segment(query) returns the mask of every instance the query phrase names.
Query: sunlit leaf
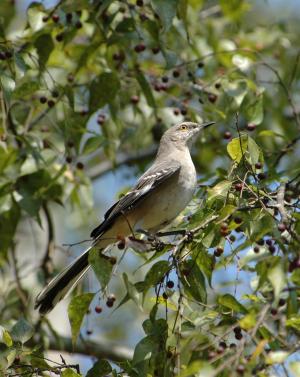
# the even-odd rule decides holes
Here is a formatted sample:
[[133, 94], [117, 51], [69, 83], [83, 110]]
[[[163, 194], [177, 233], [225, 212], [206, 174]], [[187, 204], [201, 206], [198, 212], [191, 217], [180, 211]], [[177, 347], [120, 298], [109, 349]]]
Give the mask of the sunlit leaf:
[[80, 331], [80, 328], [84, 317], [90, 305], [90, 304], [94, 297], [94, 293], [86, 293], [73, 297], [69, 304], [68, 309], [68, 315], [71, 327], [72, 337], [72, 343], [75, 344]]
[[81, 374], [79, 374], [72, 369], [68, 368], [69, 369], [64, 369], [61, 374], [61, 377], [81, 377]]
[[101, 254], [101, 251], [95, 247], [94, 247], [90, 250], [89, 255], [89, 262], [93, 269], [99, 282], [100, 282], [102, 289], [105, 289], [110, 280], [112, 271], [112, 267], [113, 267], [109, 259]]
[[218, 298], [218, 303], [223, 306], [232, 310], [239, 313], [242, 313], [246, 314], [247, 313], [247, 309], [239, 302], [236, 299], [236, 298], [229, 294], [224, 294], [226, 295], [220, 296]]

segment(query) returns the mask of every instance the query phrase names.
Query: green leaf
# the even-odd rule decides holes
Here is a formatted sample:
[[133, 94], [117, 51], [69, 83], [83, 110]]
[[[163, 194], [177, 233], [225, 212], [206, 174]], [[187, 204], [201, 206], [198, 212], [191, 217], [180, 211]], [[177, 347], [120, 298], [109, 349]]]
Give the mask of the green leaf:
[[151, 0], [151, 4], [154, 10], [159, 16], [162, 22], [164, 29], [165, 32], [169, 30], [169, 29], [172, 25], [172, 22], [175, 16], [176, 16], [178, 0], [167, 0], [169, 1], [161, 0]]
[[4, 343], [7, 347], [11, 347], [13, 343], [13, 341], [9, 333], [4, 327], [0, 326], [0, 343]]
[[247, 313], [247, 309], [235, 299], [236, 298], [229, 294], [224, 294], [226, 295], [220, 296], [218, 298], [218, 303], [223, 306], [232, 310], [239, 313], [243, 313], [245, 314]]
[[259, 161], [261, 154], [261, 150], [253, 139], [247, 135], [243, 134], [240, 138], [235, 138], [230, 141], [227, 146], [227, 151], [232, 160], [239, 163], [243, 157], [246, 159], [249, 164], [254, 165]]
[[109, 72], [105, 72], [100, 74], [97, 78], [93, 80], [90, 86], [90, 98], [89, 102], [90, 110], [93, 112], [107, 104], [113, 101], [120, 87], [120, 83], [118, 77], [115, 73]]
[[209, 285], [211, 286], [212, 274], [215, 262], [214, 261], [214, 257], [207, 252], [204, 248], [200, 247], [196, 248], [196, 249], [194, 253], [194, 257], [196, 258], [196, 262], [201, 271], [205, 274], [208, 280]]
[[241, 135], [241, 138], [235, 138], [230, 141], [227, 145], [227, 151], [232, 160], [238, 163], [239, 163], [245, 154], [247, 150], [248, 144], [248, 136], [246, 135]]
[[13, 340], [21, 342], [23, 344], [29, 340], [32, 336], [34, 332], [34, 329], [32, 325], [27, 322], [24, 318], [20, 318], [16, 324], [12, 328], [10, 333]]
[[93, 269], [100, 284], [102, 289], [106, 288], [110, 280], [113, 266], [112, 265], [107, 257], [102, 255], [100, 250], [95, 247], [94, 247], [90, 250], [89, 255], [89, 262]]
[[193, 376], [204, 377], [211, 377], [215, 376], [213, 367], [207, 362], [199, 360], [195, 361], [193, 361], [188, 365], [186, 369], [182, 370], [178, 377], [189, 377]]
[[291, 327], [297, 330], [298, 331], [300, 331], [300, 316], [298, 315], [294, 316], [293, 316], [286, 320], [286, 325], [287, 327]]
[[27, 16], [28, 22], [32, 30], [36, 32], [37, 31], [44, 27], [43, 17], [45, 16], [44, 8], [42, 4], [38, 4], [37, 2], [33, 2], [29, 7], [27, 11]]
[[213, 187], [212, 188], [208, 188], [207, 193], [208, 191], [208, 200], [212, 200], [218, 198], [226, 198], [230, 188], [232, 184], [231, 181], [230, 181], [225, 180], [218, 183]]
[[88, 372], [87, 371], [86, 377], [98, 377], [107, 376], [112, 370], [111, 366], [107, 360], [98, 360]]
[[148, 82], [145, 77], [141, 71], [137, 71], [136, 73], [136, 77], [139, 84], [144, 94], [148, 104], [150, 107], [155, 108], [156, 106], [155, 100], [150, 86]]
[[258, 125], [262, 123], [264, 114], [263, 113], [263, 95], [261, 92], [253, 103], [249, 104], [245, 109], [247, 122], [250, 123], [254, 123], [252, 124]]
[[17, 86], [18, 87], [14, 90], [12, 98], [13, 97], [15, 99], [21, 99], [26, 96], [31, 95], [33, 95], [35, 91], [37, 91], [39, 88], [39, 83], [36, 81], [26, 81]]
[[4, 74], [1, 74], [0, 77], [0, 84], [3, 91], [4, 97], [6, 102], [9, 103], [11, 98], [11, 95], [15, 88], [16, 84], [14, 80], [10, 77]]
[[42, 71], [45, 67], [49, 57], [54, 47], [54, 44], [52, 38], [50, 34], [41, 34], [43, 35], [39, 35], [37, 39], [35, 40], [34, 45], [37, 50], [37, 51], [39, 58], [39, 66]]
[[203, 274], [194, 260], [190, 259], [185, 262], [182, 267], [184, 272], [184, 275], [181, 280], [186, 292], [192, 297], [199, 302], [206, 303], [207, 297], [205, 282], [205, 279]]
[[127, 292], [129, 296], [141, 310], [142, 310], [142, 308], [140, 300], [140, 294], [133, 283], [130, 282], [126, 273], [123, 273], [123, 278]]
[[148, 336], [144, 338], [136, 345], [134, 352], [133, 361], [132, 360], [133, 365], [135, 365], [141, 362], [141, 361], [148, 360], [151, 356], [152, 351], [155, 346], [155, 342], [151, 336]]
[[61, 372], [61, 377], [80, 377], [83, 375], [79, 374], [72, 369], [68, 368], [69, 369], [64, 369], [62, 373]]
[[69, 304], [68, 309], [68, 315], [71, 327], [72, 337], [72, 341], [73, 345], [75, 344], [78, 336], [83, 319], [83, 318], [87, 312], [87, 311], [94, 296], [94, 293], [86, 293], [73, 297]]
[[163, 260], [156, 263], [155, 263], [147, 273], [145, 277], [144, 284], [144, 295], [150, 287], [154, 286], [158, 283], [160, 282], [160, 281], [170, 269], [169, 263], [168, 262]]
[[286, 276], [284, 270], [284, 266], [283, 266], [281, 258], [278, 258], [277, 261], [273, 267], [269, 268], [268, 271], [267, 275], [270, 282], [273, 288], [275, 301], [278, 302], [280, 297], [280, 295], [283, 289], [286, 285]]
[[253, 139], [249, 136], [248, 137], [248, 143], [247, 148], [249, 155], [247, 153], [246, 157], [248, 161], [251, 165], [255, 165], [260, 159], [261, 151], [259, 147]]
[[239, 319], [239, 324], [243, 329], [248, 331], [249, 330], [253, 328], [256, 325], [257, 321], [257, 316], [255, 312], [256, 311], [251, 311], [251, 312], [247, 314], [240, 320]]
[[229, 0], [231, 1], [225, 0], [220, 0], [220, 5], [223, 12], [226, 17], [233, 20], [240, 20], [244, 12], [246, 12], [249, 8], [249, 3], [243, 0]]
[[82, 152], [82, 154], [89, 154], [99, 149], [104, 144], [105, 140], [105, 138], [101, 135], [97, 136], [95, 136], [88, 139], [87, 140], [84, 145]]
[[14, 238], [14, 235], [21, 215], [20, 210], [20, 208], [15, 204], [14, 203], [10, 209], [10, 210], [2, 212], [0, 218], [0, 240], [1, 238], [0, 247], [0, 254], [1, 256], [5, 256], [8, 249], [11, 245]]

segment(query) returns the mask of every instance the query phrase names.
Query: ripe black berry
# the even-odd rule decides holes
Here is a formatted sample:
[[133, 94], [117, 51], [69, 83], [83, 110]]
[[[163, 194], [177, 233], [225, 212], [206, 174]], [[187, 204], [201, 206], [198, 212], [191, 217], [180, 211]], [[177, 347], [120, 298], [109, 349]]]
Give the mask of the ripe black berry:
[[236, 183], [234, 187], [235, 189], [235, 190], [240, 192], [240, 190], [241, 192], [243, 188], [243, 184], [241, 183], [237, 183], [237, 185]]
[[237, 340], [241, 340], [243, 337], [242, 333], [241, 332], [239, 333], [235, 333], [235, 337]]
[[158, 47], [154, 47], [150, 50], [152, 50], [153, 54], [158, 54], [160, 52], [160, 48]]
[[212, 93], [209, 93], [208, 95], [208, 99], [211, 103], [215, 103], [218, 97], [216, 97], [218, 96]]
[[176, 78], [180, 76], [180, 71], [177, 69], [175, 69], [172, 74], [173, 74], [173, 77]]
[[261, 172], [262, 173], [260, 173], [257, 175], [258, 179], [263, 180], [266, 178], [266, 174]]
[[81, 162], [77, 162], [76, 167], [78, 168], [76, 169], [83, 170], [84, 168], [84, 164]]
[[224, 133], [223, 137], [226, 141], [227, 140], [231, 139], [232, 135], [231, 132], [227, 131], [225, 132]]
[[41, 96], [40, 99], [39, 98], [41, 104], [45, 104], [47, 102], [47, 98], [45, 96]]
[[66, 20], [67, 22], [71, 22], [73, 17], [72, 13], [67, 13], [66, 16]]
[[59, 42], [63, 41], [64, 37], [64, 34], [62, 33], [58, 33], [60, 34], [57, 34], [55, 38], [56, 38], [57, 42]]
[[58, 15], [57, 14], [53, 14], [52, 17], [53, 22], [57, 23], [59, 20], [60, 19]]
[[282, 298], [281, 298], [278, 303], [279, 306], [284, 306], [286, 302], [286, 300]]
[[253, 249], [253, 250], [255, 253], [259, 253], [260, 249], [258, 246], [255, 246]]
[[120, 241], [119, 241], [117, 245], [118, 249], [122, 250], [123, 249], [125, 248], [125, 242], [126, 241], [122, 240]]
[[102, 308], [100, 306], [96, 306], [95, 308], [95, 312], [99, 314], [102, 312]]
[[271, 254], [274, 254], [276, 250], [276, 247], [274, 245], [270, 245], [268, 248]]
[[272, 246], [273, 244], [273, 240], [272, 239], [268, 239], [267, 238], [266, 243], [268, 246]]
[[256, 129], [256, 125], [251, 123], [250, 122], [247, 126], [247, 130], [250, 131], [254, 131]]
[[139, 101], [139, 97], [136, 95], [132, 95], [130, 100], [132, 104], [137, 104]]
[[139, 43], [141, 44], [137, 44], [134, 48], [134, 50], [136, 53], [140, 53], [143, 52], [146, 48], [145, 44], [143, 43]]
[[167, 281], [167, 287], [171, 289], [174, 287], [174, 282], [172, 280], [168, 280], [170, 281]]

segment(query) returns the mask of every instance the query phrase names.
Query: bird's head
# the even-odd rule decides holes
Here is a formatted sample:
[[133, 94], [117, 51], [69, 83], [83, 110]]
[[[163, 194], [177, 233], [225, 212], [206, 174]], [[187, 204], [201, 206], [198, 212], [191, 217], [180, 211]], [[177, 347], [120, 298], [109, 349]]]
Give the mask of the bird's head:
[[202, 124], [193, 122], [187, 122], [187, 121], [175, 125], [168, 129], [163, 136], [162, 139], [168, 140], [175, 143], [179, 146], [183, 146], [182, 145], [190, 147], [196, 139], [200, 132], [211, 125], [215, 124], [215, 122], [207, 122]]

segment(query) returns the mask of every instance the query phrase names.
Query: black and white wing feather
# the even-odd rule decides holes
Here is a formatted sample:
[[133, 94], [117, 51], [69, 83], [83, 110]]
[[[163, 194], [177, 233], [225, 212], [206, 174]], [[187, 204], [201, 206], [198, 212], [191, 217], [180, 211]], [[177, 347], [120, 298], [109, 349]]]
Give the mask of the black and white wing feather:
[[172, 160], [166, 165], [165, 163], [155, 164], [142, 175], [135, 187], [111, 207], [105, 214], [103, 222], [91, 232], [91, 238], [97, 238], [100, 236], [109, 228], [116, 218], [130, 210], [137, 205], [160, 186], [164, 182], [179, 172], [181, 166], [179, 162]]

